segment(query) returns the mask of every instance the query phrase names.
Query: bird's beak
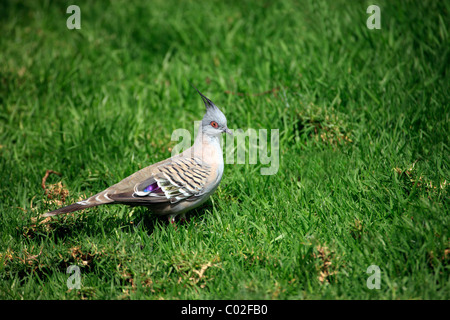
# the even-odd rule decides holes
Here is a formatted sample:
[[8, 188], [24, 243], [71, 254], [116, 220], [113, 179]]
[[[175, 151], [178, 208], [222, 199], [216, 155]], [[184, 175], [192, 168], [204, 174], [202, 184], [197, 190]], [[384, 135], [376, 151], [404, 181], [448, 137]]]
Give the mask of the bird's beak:
[[233, 136], [233, 134], [232, 130], [231, 130], [228, 128], [227, 128], [222, 132], [224, 132], [232, 136]]

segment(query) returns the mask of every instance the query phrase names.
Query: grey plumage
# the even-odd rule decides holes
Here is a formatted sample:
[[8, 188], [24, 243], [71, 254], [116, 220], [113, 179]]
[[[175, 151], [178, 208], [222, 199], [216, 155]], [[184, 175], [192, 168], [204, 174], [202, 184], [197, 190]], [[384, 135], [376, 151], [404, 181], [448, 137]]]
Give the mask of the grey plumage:
[[142, 169], [103, 191], [87, 199], [47, 213], [42, 216], [46, 217], [71, 212], [105, 204], [124, 204], [134, 206], [146, 206], [154, 213], [162, 215], [169, 215], [169, 220], [173, 221], [178, 214], [184, 215], [188, 211], [204, 203], [217, 188], [222, 178], [224, 166], [222, 149], [220, 143], [219, 138], [222, 133], [231, 133], [227, 126], [227, 121], [225, 116], [214, 103], [197, 90], [205, 104], [206, 112], [202, 120], [197, 137], [192, 147], [180, 154]]

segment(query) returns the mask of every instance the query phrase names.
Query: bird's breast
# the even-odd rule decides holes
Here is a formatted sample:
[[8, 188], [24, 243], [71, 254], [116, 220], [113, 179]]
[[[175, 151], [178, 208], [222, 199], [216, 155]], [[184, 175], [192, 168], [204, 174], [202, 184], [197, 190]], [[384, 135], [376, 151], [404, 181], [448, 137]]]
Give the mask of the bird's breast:
[[224, 169], [223, 151], [218, 138], [213, 140], [208, 142], [208, 143], [203, 145], [202, 156], [202, 162], [203, 162], [210, 167], [210, 175], [207, 184], [209, 187], [207, 192], [210, 193], [214, 192], [220, 182], [223, 175]]

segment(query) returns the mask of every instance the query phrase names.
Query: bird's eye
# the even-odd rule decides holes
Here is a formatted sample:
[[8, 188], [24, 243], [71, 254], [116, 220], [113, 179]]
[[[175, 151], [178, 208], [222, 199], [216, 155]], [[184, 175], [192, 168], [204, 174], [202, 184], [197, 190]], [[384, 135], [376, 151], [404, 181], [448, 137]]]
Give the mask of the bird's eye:
[[213, 128], [218, 128], [218, 123], [214, 121], [211, 121], [210, 124]]

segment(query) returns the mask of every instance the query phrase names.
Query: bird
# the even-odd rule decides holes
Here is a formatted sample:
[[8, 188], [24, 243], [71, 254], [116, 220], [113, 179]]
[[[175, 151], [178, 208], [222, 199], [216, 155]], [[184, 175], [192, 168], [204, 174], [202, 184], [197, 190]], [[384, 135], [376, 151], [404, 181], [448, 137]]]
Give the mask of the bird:
[[187, 212], [205, 203], [218, 187], [221, 181], [224, 171], [223, 153], [220, 138], [223, 133], [234, 135], [227, 125], [227, 119], [221, 110], [195, 87], [205, 105], [206, 111], [200, 123], [197, 136], [192, 146], [184, 151], [169, 158], [145, 167], [106, 189], [86, 199], [44, 214], [43, 217], [49, 217], [107, 204], [120, 204], [132, 206], [141, 206], [148, 207], [151, 212], [160, 216], [166, 216], [171, 223], [175, 223], [177, 215], [184, 219]]

